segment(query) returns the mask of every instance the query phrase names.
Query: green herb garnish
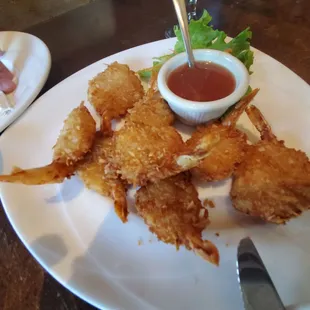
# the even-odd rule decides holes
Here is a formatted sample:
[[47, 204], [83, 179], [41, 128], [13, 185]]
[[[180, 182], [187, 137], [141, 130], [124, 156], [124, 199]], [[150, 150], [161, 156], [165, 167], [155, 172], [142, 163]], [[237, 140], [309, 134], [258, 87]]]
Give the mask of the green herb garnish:
[[[214, 29], [212, 25], [210, 25], [212, 18], [208, 12], [204, 10], [203, 14], [199, 20], [191, 20], [189, 24], [189, 30], [191, 41], [192, 49], [202, 49], [206, 48], [229, 52], [243, 63], [251, 74], [250, 68], [253, 63], [253, 53], [250, 49], [250, 40], [252, 36], [252, 33], [248, 27], [229, 42], [224, 42], [227, 37], [225, 32]], [[182, 38], [181, 32], [178, 26], [174, 26], [174, 31], [177, 38], [177, 41], [174, 47], [174, 51], [170, 54], [155, 58], [153, 58], [153, 67], [137, 71], [141, 78], [150, 78], [152, 71], [159, 71], [160, 68], [168, 59], [177, 54], [185, 51], [184, 44]]]

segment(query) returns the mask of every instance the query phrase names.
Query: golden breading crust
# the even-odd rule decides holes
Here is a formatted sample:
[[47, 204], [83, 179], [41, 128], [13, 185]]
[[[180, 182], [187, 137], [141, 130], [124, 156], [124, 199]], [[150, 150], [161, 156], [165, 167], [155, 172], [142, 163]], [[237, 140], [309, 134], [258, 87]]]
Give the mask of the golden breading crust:
[[269, 222], [273, 222], [279, 224], [284, 223], [290, 219], [299, 215], [310, 207], [310, 165], [307, 156], [302, 152], [291, 149], [285, 147], [283, 142], [279, 142], [271, 143], [266, 141], [262, 141], [254, 146], [250, 146], [244, 161], [235, 172], [230, 195], [234, 206], [237, 210], [250, 215], [259, 217]]
[[278, 141], [271, 131], [269, 126], [264, 119], [262, 115], [256, 107], [253, 106], [246, 111], [256, 127], [260, 132], [263, 140], [257, 144], [249, 147], [243, 161], [236, 170], [234, 174], [232, 187], [230, 193], [233, 205], [236, 209], [244, 213], [261, 218], [266, 221], [280, 224], [284, 223], [290, 219], [299, 215], [310, 207], [310, 163], [305, 153], [285, 146], [283, 141]]
[[139, 214], [144, 220], [149, 227], [150, 231], [156, 234], [159, 240], [175, 245], [177, 249], [183, 244], [188, 250], [192, 250], [207, 260], [214, 264], [218, 265], [219, 261], [219, 254], [217, 248], [209, 241], [203, 241], [201, 237], [201, 233], [209, 222], [208, 217], [208, 211], [202, 205], [198, 197], [198, 193], [190, 180], [190, 175], [185, 173], [153, 183], [149, 183], [145, 186], [140, 188], [136, 194], [136, 207]]
[[113, 139], [115, 150], [115, 154], [111, 161], [118, 171], [117, 171], [128, 183], [136, 185], [143, 185], [149, 180], [154, 181], [158, 179], [164, 178], [172, 174], [175, 168], [175, 155], [184, 151], [184, 143], [179, 133], [172, 126], [166, 126], [158, 127], [135, 123], [136, 124], [128, 123], [113, 135]]
[[236, 128], [229, 126], [224, 126], [220, 124], [214, 124], [207, 126], [198, 128], [186, 143], [188, 147], [195, 148], [204, 136], [220, 135], [220, 142], [211, 151], [208, 157], [201, 161], [199, 165], [190, 170], [194, 176], [204, 181], [219, 181], [231, 176], [237, 165], [242, 161], [247, 145], [247, 136]]
[[87, 108], [82, 103], [79, 107], [75, 108], [68, 116], [66, 120], [55, 145], [53, 148], [54, 150], [53, 160], [60, 163], [65, 163], [66, 165], [70, 165], [75, 163], [79, 160], [83, 158], [86, 153], [90, 150], [95, 136], [96, 130], [96, 124], [93, 118]]
[[127, 65], [115, 62], [108, 66], [106, 70], [100, 73], [95, 77], [89, 81], [88, 96], [89, 101], [93, 106], [97, 112], [102, 118], [103, 123], [102, 126], [102, 130], [107, 133], [111, 133], [111, 125], [110, 123], [112, 119], [117, 118], [125, 114], [129, 108], [133, 107], [134, 103], [141, 99], [144, 95], [144, 91], [140, 81], [135, 72], [131, 71]]
[[143, 124], [151, 126], [165, 126], [172, 125], [175, 118], [173, 113], [170, 109], [168, 105], [162, 98], [150, 99], [146, 97], [141, 100], [135, 104], [133, 108], [129, 110], [127, 115], [125, 119], [126, 122], [130, 122]]
[[108, 137], [104, 137], [99, 133], [97, 133], [92, 150], [78, 166], [77, 171], [78, 174], [87, 188], [91, 189], [104, 196], [112, 197], [115, 203], [115, 211], [122, 221], [126, 223], [128, 214], [126, 196], [126, 190], [124, 185], [118, 178], [118, 176], [109, 169], [109, 159], [112, 155], [113, 147], [112, 142], [112, 138]]
[[186, 143], [189, 148], [194, 148], [198, 146], [203, 138], [207, 138], [218, 137], [220, 141], [212, 150], [209, 155], [197, 166], [191, 169], [192, 174], [202, 181], [219, 181], [224, 179], [230, 177], [237, 166], [242, 160], [247, 148], [247, 136], [242, 132], [235, 128], [236, 123], [246, 108], [258, 93], [259, 89], [255, 89], [251, 93], [244, 97], [226, 113], [221, 119], [221, 121], [216, 121], [204, 127], [200, 127], [193, 133], [191, 138]]

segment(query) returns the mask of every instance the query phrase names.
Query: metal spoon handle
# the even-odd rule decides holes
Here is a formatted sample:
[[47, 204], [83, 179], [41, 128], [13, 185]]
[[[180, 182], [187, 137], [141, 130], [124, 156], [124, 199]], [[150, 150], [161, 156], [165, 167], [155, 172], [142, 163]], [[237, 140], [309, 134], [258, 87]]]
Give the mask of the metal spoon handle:
[[189, 67], [194, 67], [194, 58], [193, 51], [192, 51], [190, 39], [188, 27], [188, 21], [185, 2], [184, 0], [173, 0], [173, 2], [178, 20], [184, 43], [188, 59], [188, 63]]

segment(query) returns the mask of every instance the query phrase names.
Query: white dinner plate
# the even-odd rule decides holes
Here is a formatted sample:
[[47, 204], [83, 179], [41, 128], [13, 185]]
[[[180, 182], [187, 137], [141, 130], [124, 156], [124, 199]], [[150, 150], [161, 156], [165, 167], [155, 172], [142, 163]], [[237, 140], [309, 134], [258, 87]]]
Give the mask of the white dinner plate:
[[[160, 242], [151, 234], [141, 218], [134, 214], [130, 214], [128, 223], [123, 225], [114, 212], [112, 201], [86, 189], [76, 176], [60, 185], [32, 186], [1, 184], [1, 198], [10, 221], [20, 238], [32, 254], [47, 271], [72, 292], [99, 308], [105, 309], [147, 310], [151, 309], [180, 310], [239, 310], [243, 307], [236, 272], [236, 246], [243, 236], [252, 236], [285, 305], [290, 309], [310, 309], [310, 211], [282, 226], [266, 224], [239, 213], [233, 209], [228, 195], [231, 183], [231, 179], [219, 183], [197, 184], [201, 200], [206, 198], [213, 199], [217, 207], [210, 210], [211, 224], [204, 232], [204, 237], [214, 242], [218, 246], [221, 258], [219, 267], [214, 266], [182, 248], [177, 252], [174, 247]], [[49, 91], [34, 103], [23, 116], [0, 137], [0, 146], [3, 172], [9, 173], [14, 165], [26, 168], [44, 165], [51, 161], [52, 149], [64, 120], [71, 110], [87, 97], [88, 80], [104, 69], [107, 63], [115, 61], [128, 64], [134, 71], [151, 65], [153, 56], [163, 55], [174, 47], [174, 38], [151, 43], [124, 51], [101, 60], [74, 74]], [[310, 154], [310, 86], [280, 63], [260, 51], [255, 50], [255, 63], [250, 85], [261, 89], [254, 102], [261, 110], [279, 139], [284, 139], [287, 146], [298, 148]], [[252, 139], [257, 133], [244, 114], [239, 123]], [[180, 130], [186, 135], [188, 128], [179, 125]]]
[[8, 96], [8, 100], [14, 103], [15, 107], [10, 113], [0, 118], [0, 132], [1, 132], [23, 113], [36, 97], [39, 93], [44, 85], [50, 71], [51, 63], [51, 58], [49, 50], [45, 44], [38, 38], [32, 35], [26, 33], [10, 31], [0, 32], [0, 50], [6, 52], [0, 58], [4, 65], [12, 72], [13, 72], [17, 80], [17, 87], [15, 91]]

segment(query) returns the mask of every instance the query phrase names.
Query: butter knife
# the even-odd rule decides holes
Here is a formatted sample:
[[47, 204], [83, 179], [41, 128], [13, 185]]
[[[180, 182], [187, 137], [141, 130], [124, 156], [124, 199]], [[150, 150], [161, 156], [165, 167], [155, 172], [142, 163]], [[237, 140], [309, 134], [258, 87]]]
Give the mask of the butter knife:
[[239, 243], [237, 255], [237, 271], [244, 304], [244, 310], [286, 310], [275, 287], [259, 254], [254, 244], [250, 238], [244, 238]]

